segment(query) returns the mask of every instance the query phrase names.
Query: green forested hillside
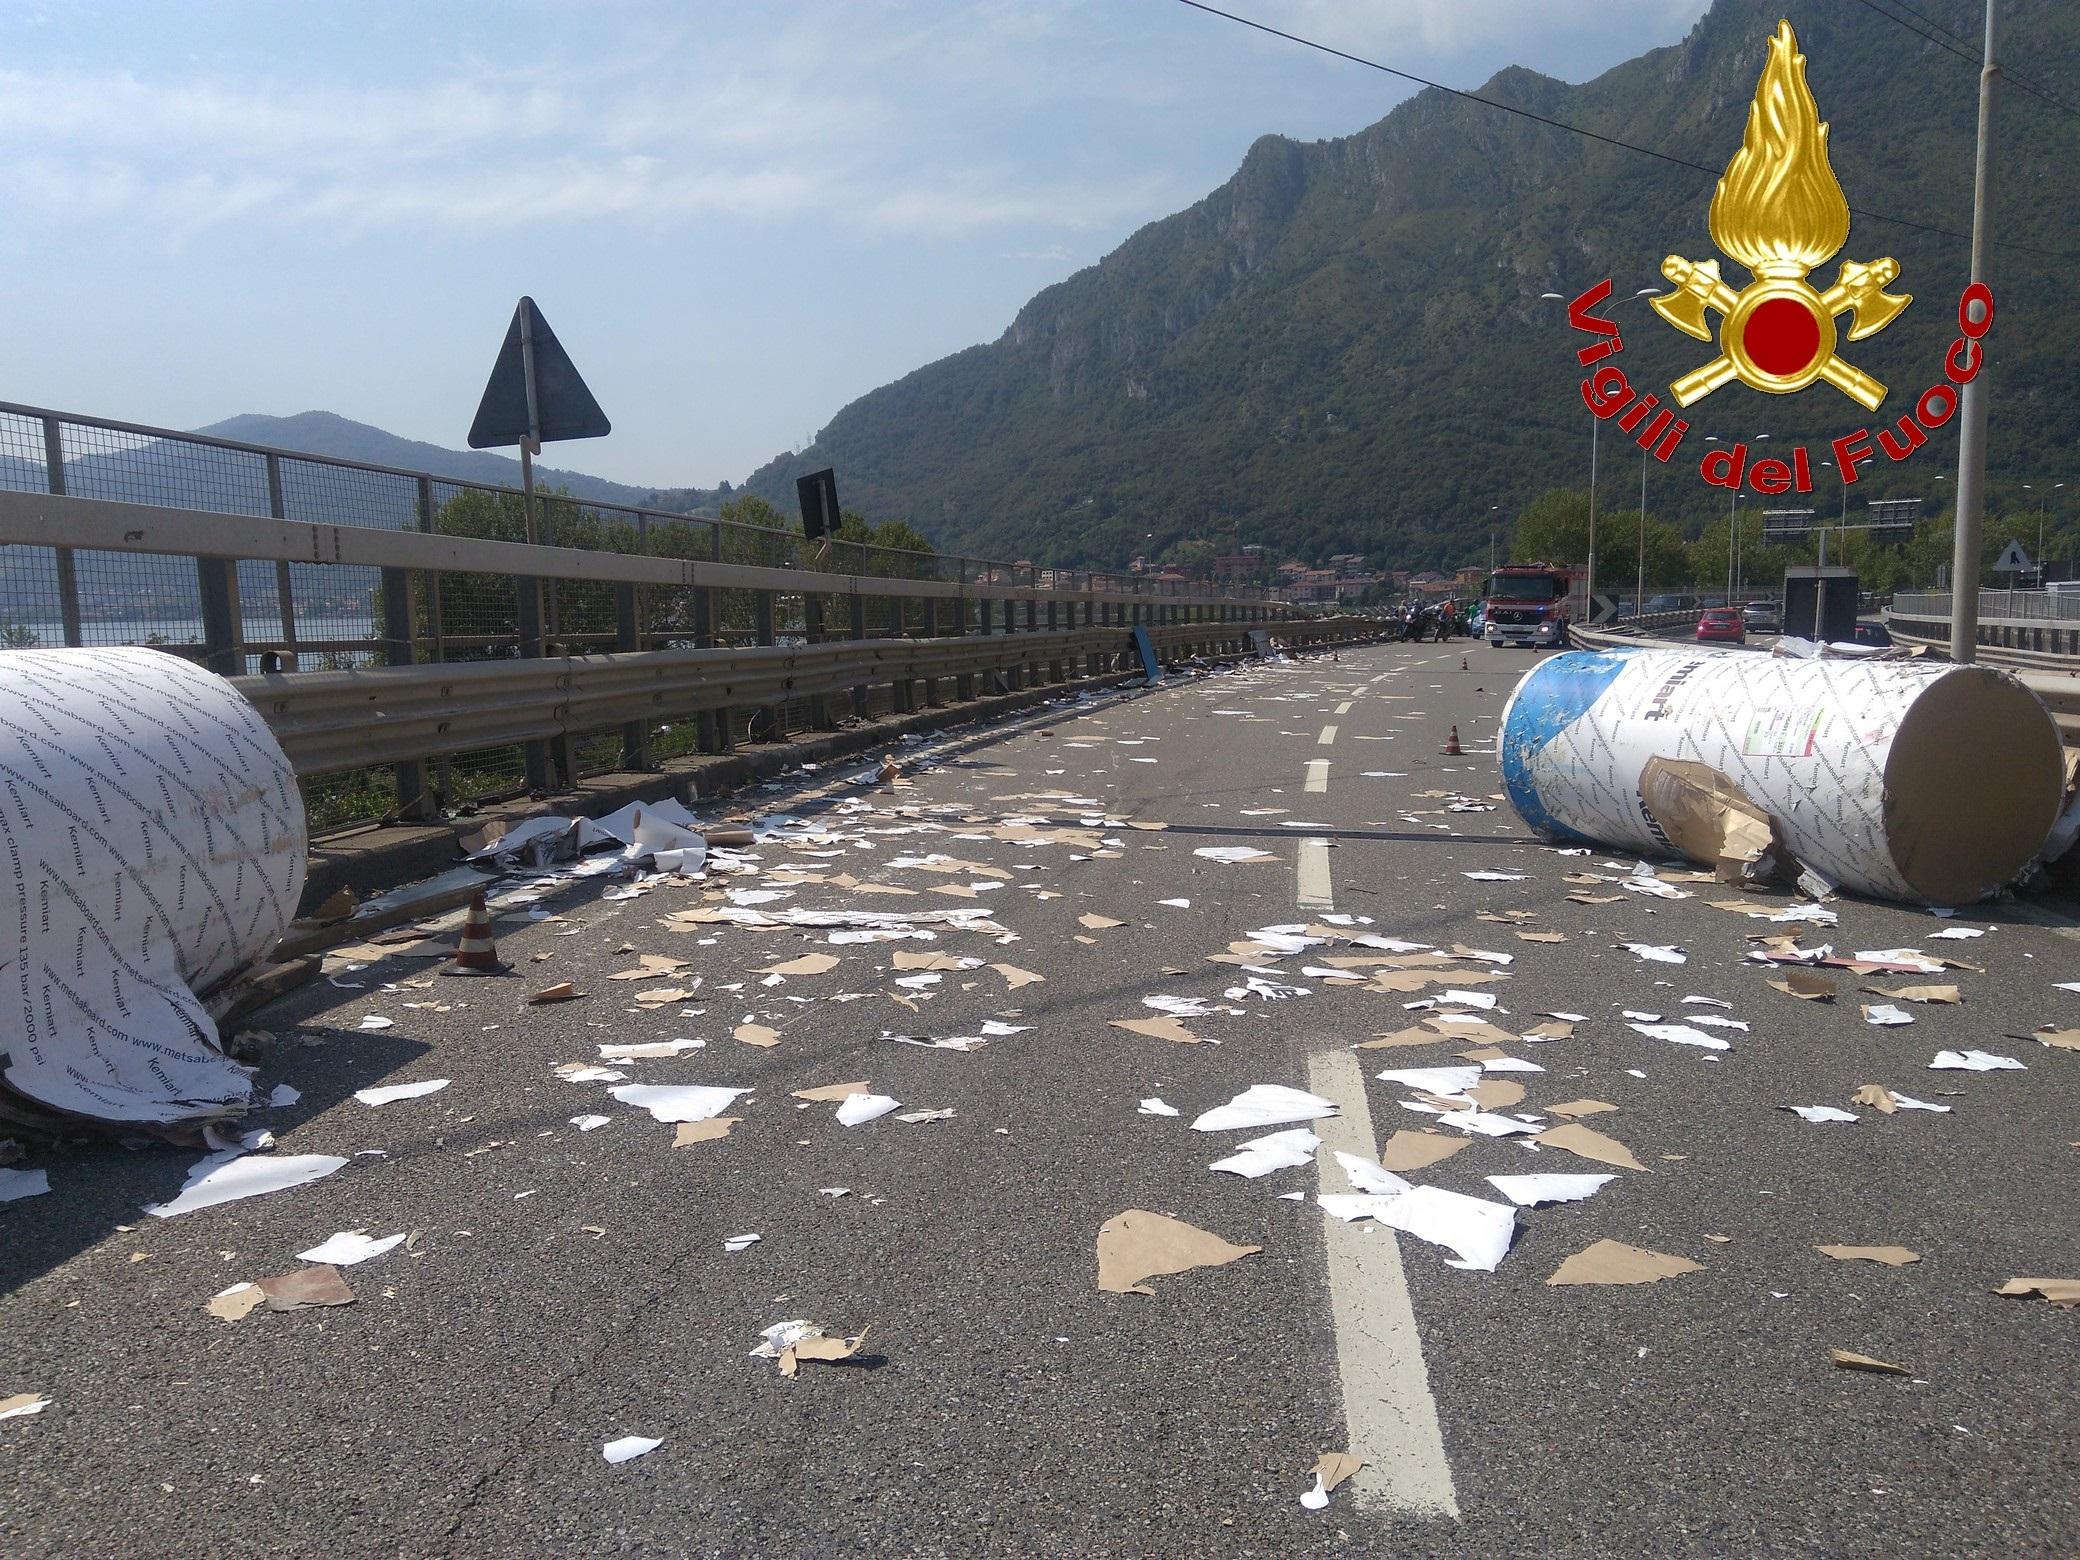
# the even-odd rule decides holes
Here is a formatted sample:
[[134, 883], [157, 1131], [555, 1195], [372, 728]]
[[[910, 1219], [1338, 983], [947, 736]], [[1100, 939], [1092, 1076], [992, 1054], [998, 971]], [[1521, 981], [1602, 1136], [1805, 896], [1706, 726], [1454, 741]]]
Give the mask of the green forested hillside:
[[[925, 367], [844, 407], [808, 450], [768, 463], [746, 485], [786, 505], [798, 472], [835, 464], [847, 502], [878, 518], [909, 517], [942, 548], [1051, 561], [1120, 562], [1152, 531], [1158, 546], [1236, 523], [1243, 539], [1306, 557], [1362, 550], [1377, 564], [1422, 567], [1485, 558], [1489, 525], [1552, 487], [1586, 485], [1589, 443], [1562, 305], [1540, 300], [1614, 275], [1621, 294], [1657, 285], [1662, 255], [1714, 256], [1705, 225], [1711, 177], [1428, 90], [1349, 139], [1306, 144], [1266, 135], [1226, 185], [1028, 303], [1000, 338]], [[1960, 230], [1968, 228], [1977, 67], [1849, 0], [1720, 0], [1688, 38], [1573, 86], [1512, 68], [1481, 90], [1546, 115], [1721, 169], [1737, 146], [1768, 36], [1782, 15], [1796, 27], [1851, 206]], [[2080, 323], [2067, 297], [2075, 261], [2008, 248], [1998, 252], [1993, 455], [1998, 498], [2020, 504], [2019, 484], [2080, 478]], [[1896, 417], [1938, 370], [1967, 266], [1967, 244], [1859, 214], [1843, 257], [1897, 256], [1916, 302], [1893, 327], [1848, 354], [1893, 387], [1885, 411]], [[2011, 88], [2002, 115], [2002, 241], [2080, 254], [2080, 118]], [[1733, 385], [1698, 405], [1683, 468], [1655, 474], [1652, 507], [1691, 533], [1726, 511], [1693, 472], [1703, 433], [1822, 441], [1874, 421], [1833, 391], [1772, 398]], [[2069, 0], [2014, 0], [2003, 9], [2010, 60], [2067, 101], [2080, 101], [2080, 7]], [[1631, 303], [1625, 362], [1636, 383], [1658, 387], [1711, 354]], [[1855, 497], [1920, 494], [1944, 508], [1955, 443], [1946, 429], [1904, 469], [1874, 472]], [[1604, 503], [1637, 507], [1639, 459], [1605, 442]], [[1976, 37], [1977, 0], [1918, 0], [1925, 14]]]

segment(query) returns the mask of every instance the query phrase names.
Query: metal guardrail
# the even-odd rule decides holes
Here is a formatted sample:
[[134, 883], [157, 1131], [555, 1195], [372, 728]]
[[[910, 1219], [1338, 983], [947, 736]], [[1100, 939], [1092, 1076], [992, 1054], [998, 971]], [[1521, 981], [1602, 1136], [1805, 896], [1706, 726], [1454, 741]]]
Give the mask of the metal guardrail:
[[[2080, 625], [2080, 591], [2012, 590], [1981, 589], [1978, 594], [1981, 622], [2001, 621], [2019, 623], [2054, 622]], [[1893, 607], [1907, 618], [1950, 620], [1952, 608], [1951, 592], [1900, 592], [1893, 599]]]
[[[1147, 627], [1160, 649], [1239, 654], [1253, 628], [1270, 627], [1286, 641], [1365, 637], [1377, 627], [1362, 620], [1289, 618], [1262, 599], [1169, 587], [1154, 595], [1128, 576], [989, 568], [915, 577], [848, 570], [858, 552], [794, 558], [729, 558], [718, 545], [701, 556], [545, 545], [499, 537], [206, 510], [29, 491], [0, 491], [0, 571], [27, 554], [85, 569], [94, 559], [122, 558], [199, 582], [200, 640], [152, 641], [236, 678], [277, 727], [305, 782], [315, 829], [391, 816], [423, 817], [447, 804], [571, 785], [586, 773], [653, 769], [664, 759], [941, 702], [975, 697], [983, 677], [1012, 689], [1124, 669], [1133, 626]], [[248, 639], [239, 591], [254, 569], [303, 580], [321, 593], [338, 579], [366, 581], [371, 635], [312, 648], [290, 629], [277, 639]], [[475, 604], [474, 633], [456, 633], [449, 606], [459, 598]], [[486, 634], [485, 602], [506, 603]], [[93, 642], [69, 619], [66, 643]]]
[[[1056, 682], [1108, 676], [1125, 668], [1134, 652], [1131, 628], [1091, 628], [1050, 633], [973, 636], [953, 639], [841, 642], [811, 647], [754, 647], [241, 677], [233, 681], [263, 714], [300, 776], [420, 760], [462, 749], [532, 741], [553, 742], [630, 723], [678, 720], [699, 712], [773, 707], [794, 699], [855, 692], [871, 684], [892, 685], [898, 710], [939, 703], [943, 684], [994, 674]], [[1377, 623], [1341, 618], [1249, 624], [1207, 621], [1153, 626], [1148, 633], [1161, 656], [1242, 654], [1255, 627], [1288, 644], [1342, 643], [1378, 635]]]

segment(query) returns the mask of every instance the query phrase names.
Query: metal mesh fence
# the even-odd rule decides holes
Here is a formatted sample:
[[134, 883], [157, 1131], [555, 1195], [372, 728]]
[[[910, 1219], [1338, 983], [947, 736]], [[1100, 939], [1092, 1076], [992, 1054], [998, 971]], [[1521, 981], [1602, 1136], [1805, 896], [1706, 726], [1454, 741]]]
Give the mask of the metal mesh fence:
[[[608, 584], [554, 576], [532, 585], [505, 573], [429, 571], [403, 576], [369, 567], [244, 559], [230, 566], [190, 557], [44, 547], [0, 546], [0, 646], [150, 644], [231, 669], [259, 670], [264, 651], [291, 651], [298, 671], [336, 670], [383, 664], [402, 648], [417, 662], [498, 660], [522, 655], [533, 632], [547, 655], [805, 642], [924, 633], [922, 602], [874, 596], [814, 599], [771, 591]], [[516, 542], [529, 540], [528, 511], [518, 491], [0, 402], [0, 488], [239, 515]], [[547, 546], [860, 576], [1007, 585], [1124, 586], [1128, 577], [1081, 575], [827, 539], [813, 544], [792, 530], [599, 504], [549, 490], [537, 494], [533, 539]], [[817, 701], [799, 698], [775, 710], [659, 723], [647, 731], [653, 763], [697, 750], [703, 726], [721, 723], [742, 741], [853, 719], [857, 706], [848, 690]], [[427, 783], [451, 805], [520, 793], [527, 783], [523, 749], [513, 746], [430, 757]], [[306, 781], [314, 827], [377, 819], [397, 806], [396, 773], [385, 765]], [[572, 745], [580, 772], [616, 768], [625, 760], [620, 730], [586, 735]], [[936, 602], [934, 633], [980, 632], [981, 602]], [[900, 707], [892, 687], [874, 684], [866, 706], [872, 716]], [[401, 605], [409, 646], [386, 640], [386, 605]], [[384, 602], [401, 578], [410, 601]], [[523, 607], [538, 588], [538, 615]]]

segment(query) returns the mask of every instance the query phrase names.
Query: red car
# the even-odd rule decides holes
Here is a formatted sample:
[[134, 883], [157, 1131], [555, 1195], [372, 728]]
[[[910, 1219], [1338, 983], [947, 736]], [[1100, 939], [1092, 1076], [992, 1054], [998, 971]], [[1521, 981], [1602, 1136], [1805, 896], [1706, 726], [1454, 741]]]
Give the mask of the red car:
[[1696, 627], [1695, 638], [1700, 643], [1717, 642], [1745, 644], [1745, 630], [1740, 609], [1727, 607], [1706, 608], [1702, 613]]

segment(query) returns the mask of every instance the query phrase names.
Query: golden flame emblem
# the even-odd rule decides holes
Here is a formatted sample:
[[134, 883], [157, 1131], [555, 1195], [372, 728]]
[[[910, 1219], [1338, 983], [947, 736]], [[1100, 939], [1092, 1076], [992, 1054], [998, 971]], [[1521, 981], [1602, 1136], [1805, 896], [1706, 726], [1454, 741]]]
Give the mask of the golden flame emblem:
[[1843, 262], [1833, 286], [1821, 293], [1805, 279], [1847, 244], [1850, 209], [1828, 159], [1828, 126], [1820, 120], [1791, 25], [1781, 20], [1751, 104], [1743, 141], [1717, 185], [1708, 215], [1714, 245], [1753, 274], [1749, 285], [1737, 291], [1721, 279], [1718, 260], [1695, 262], [1671, 254], [1661, 266], [1673, 289], [1649, 301], [1660, 316], [1690, 336], [1710, 342], [1706, 310], [1720, 313], [1719, 356], [1671, 384], [1676, 403], [1686, 407], [1733, 380], [1769, 394], [1795, 393], [1822, 379], [1873, 411], [1888, 393], [1881, 381], [1837, 357], [1837, 315], [1851, 314], [1847, 340], [1859, 340], [1883, 330], [1913, 299], [1883, 291], [1900, 273], [1895, 258]]

